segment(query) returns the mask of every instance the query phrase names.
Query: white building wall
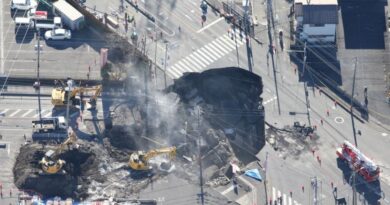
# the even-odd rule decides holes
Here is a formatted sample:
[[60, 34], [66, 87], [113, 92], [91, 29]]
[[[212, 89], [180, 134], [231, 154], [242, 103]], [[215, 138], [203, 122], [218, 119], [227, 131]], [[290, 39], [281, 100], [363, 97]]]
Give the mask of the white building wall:
[[314, 42], [318, 41], [325, 42], [335, 42], [336, 28], [336, 24], [326, 24], [323, 26], [316, 26], [307, 24], [303, 24], [303, 31], [300, 35], [301, 40], [306, 40], [309, 42]]

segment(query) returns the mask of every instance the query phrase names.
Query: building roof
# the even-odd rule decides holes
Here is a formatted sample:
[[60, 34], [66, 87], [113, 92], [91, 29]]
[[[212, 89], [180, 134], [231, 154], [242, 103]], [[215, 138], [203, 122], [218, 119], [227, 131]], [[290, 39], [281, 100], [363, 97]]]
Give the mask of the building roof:
[[303, 5], [303, 24], [338, 24], [338, 6], [336, 5]]
[[295, 3], [302, 3], [304, 5], [338, 5], [338, 4], [337, 0], [295, 0]]

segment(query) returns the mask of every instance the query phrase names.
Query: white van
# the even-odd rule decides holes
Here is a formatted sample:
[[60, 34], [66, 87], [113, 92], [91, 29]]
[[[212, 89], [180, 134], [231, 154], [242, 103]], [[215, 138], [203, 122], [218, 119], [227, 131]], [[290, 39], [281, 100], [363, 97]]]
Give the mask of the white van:
[[38, 5], [36, 0], [12, 0], [11, 3], [11, 9], [13, 10], [17, 9], [18, 10], [28, 10], [34, 8], [38, 7], [36, 6]]
[[22, 17], [16, 17], [15, 20], [15, 33], [19, 30], [27, 29], [27, 30], [32, 28], [34, 27], [34, 23], [30, 18]]

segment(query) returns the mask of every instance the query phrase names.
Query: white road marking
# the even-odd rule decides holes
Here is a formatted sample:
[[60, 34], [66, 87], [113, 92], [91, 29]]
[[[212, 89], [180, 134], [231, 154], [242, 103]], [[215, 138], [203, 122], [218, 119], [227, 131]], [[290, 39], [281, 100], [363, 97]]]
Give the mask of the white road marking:
[[283, 204], [287, 204], [287, 198], [286, 194], [283, 194]]
[[8, 116], [12, 117], [17, 114], [17, 113], [21, 111], [21, 109], [17, 109], [17, 110]]
[[231, 51], [233, 49], [226, 49], [218, 44], [218, 42], [214, 41], [212, 42], [211, 42], [214, 46], [218, 48], [218, 52], [219, 51], [225, 55]]
[[0, 115], [5, 115], [9, 110], [10, 109], [6, 109], [1, 112], [0, 111]]
[[272, 187], [272, 200], [276, 200], [276, 191], [275, 187]]
[[205, 67], [207, 66], [205, 65], [194, 57], [192, 53], [191, 55], [186, 58], [186, 60], [187, 60], [191, 63], [198, 66], [200, 68], [197, 70], [200, 70]]
[[29, 111], [23, 114], [22, 117], [24, 117], [31, 113], [31, 112], [35, 110], [33, 109], [29, 109]]
[[188, 60], [192, 60], [201, 65], [203, 68], [207, 66], [202, 60], [201, 62], [201, 59], [195, 56], [194, 55], [195, 52], [193, 53], [189, 56], [188, 55]]
[[218, 44], [228, 50], [236, 49], [235, 48], [235, 47], [234, 43], [229, 41], [224, 38], [219, 38], [215, 40]]
[[52, 112], [51, 111], [45, 115], [43, 116], [46, 117], [51, 117], [52, 116]]
[[223, 195], [225, 195], [234, 189], [234, 186], [231, 186], [222, 192], [220, 193]]
[[193, 53], [192, 53], [196, 58], [202, 61], [203, 61], [206, 66], [210, 64], [211, 63], [213, 63], [207, 60], [207, 59], [201, 56], [201, 55], [196, 52], [195, 52]]
[[385, 137], [389, 134], [385, 133], [380, 134], [384, 137]]
[[190, 61], [190, 60], [188, 57], [181, 60], [182, 63], [183, 61], [183, 63], [188, 65], [187, 70], [189, 71], [196, 72], [201, 69], [200, 65], [199, 65], [192, 61]]
[[176, 78], [180, 77], [181, 73], [178, 72], [176, 67], [175, 66], [175, 65], [172, 66], [166, 71], [170, 73]]
[[213, 62], [219, 58], [217, 58], [211, 55], [206, 55], [204, 48], [201, 48], [197, 51], [199, 54], [200, 55], [207, 59], [211, 62]]
[[[37, 114], [33, 116], [33, 118], [37, 118], [39, 116], [39, 112], [37, 112]], [[42, 110], [40, 114], [42, 115], [46, 110]]]
[[185, 59], [182, 59], [181, 61], [184, 65], [188, 65], [186, 67], [188, 68], [186, 69], [187, 71], [196, 72], [197, 70], [197, 69], [193, 67], [196, 66], [198, 65], [194, 64], [196, 65], [192, 66], [192, 64]]
[[217, 23], [224, 19], [223, 17], [222, 17], [218, 19], [205, 26], [196, 32], [199, 33], [200, 33], [205, 30]]
[[203, 47], [199, 50], [203, 50], [202, 51], [204, 50], [204, 53], [207, 54], [212, 57], [216, 60], [220, 59], [222, 56], [221, 56], [217, 53], [211, 48], [209, 48], [209, 45], [207, 45]]
[[292, 205], [292, 199], [293, 198], [289, 197], [289, 203], [287, 204]]
[[210, 43], [206, 45], [211, 48], [216, 52], [219, 53], [221, 57], [225, 56], [225, 53], [223, 52], [215, 46], [214, 46], [213, 42]]
[[282, 191], [278, 190], [277, 195], [278, 199], [279, 198], [281, 197], [281, 192]]

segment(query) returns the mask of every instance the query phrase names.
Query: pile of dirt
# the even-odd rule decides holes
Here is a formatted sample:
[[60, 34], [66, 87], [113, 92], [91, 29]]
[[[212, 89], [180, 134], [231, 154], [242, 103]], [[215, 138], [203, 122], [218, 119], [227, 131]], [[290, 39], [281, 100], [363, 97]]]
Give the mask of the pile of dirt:
[[98, 171], [99, 157], [100, 149], [91, 143], [80, 142], [80, 147], [72, 150], [66, 150], [61, 154], [59, 155], [59, 159], [64, 159], [66, 163], [63, 169], [66, 173], [65, 174], [47, 175], [42, 172], [39, 162], [47, 151], [56, 147], [46, 146], [44, 149], [42, 145], [36, 144], [28, 144], [21, 147], [20, 152], [18, 156], [13, 169], [15, 184], [19, 189], [32, 190], [42, 194], [46, 197], [52, 197], [56, 196], [65, 197], [72, 197], [78, 199], [88, 197], [87, 189], [92, 179], [98, 181], [102, 181], [106, 180], [104, 176], [100, 175]]

